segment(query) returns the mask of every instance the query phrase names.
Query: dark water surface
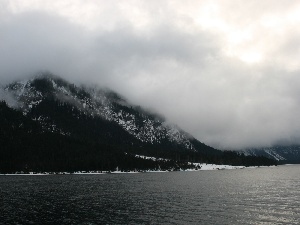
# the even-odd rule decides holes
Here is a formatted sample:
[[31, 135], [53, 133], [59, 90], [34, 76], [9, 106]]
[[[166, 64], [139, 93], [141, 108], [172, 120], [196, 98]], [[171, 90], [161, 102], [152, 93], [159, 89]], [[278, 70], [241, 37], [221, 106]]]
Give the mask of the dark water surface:
[[39, 176], [0, 176], [0, 224], [134, 224], [266, 224], [300, 224], [300, 165], [264, 168], [214, 171], [182, 172], [158, 173], [123, 174], [89, 175], [61, 175]]

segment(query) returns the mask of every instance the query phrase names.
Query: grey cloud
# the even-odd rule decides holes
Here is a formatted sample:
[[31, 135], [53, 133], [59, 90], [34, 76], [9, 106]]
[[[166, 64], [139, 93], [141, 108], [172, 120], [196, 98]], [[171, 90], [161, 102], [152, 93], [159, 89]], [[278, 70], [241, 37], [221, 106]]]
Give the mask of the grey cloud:
[[268, 146], [278, 142], [295, 143], [300, 134], [298, 117], [300, 109], [299, 90], [300, 81], [297, 71], [291, 72], [287, 71], [279, 65], [268, 64], [260, 65], [254, 67], [244, 64], [236, 59], [226, 57], [222, 52], [223, 39], [215, 34], [199, 29], [191, 33], [179, 30], [177, 25], [170, 20], [150, 28], [146, 32], [138, 29], [125, 20], [112, 30], [88, 30], [83, 27], [78, 26], [57, 15], [38, 12], [28, 12], [14, 16], [0, 24], [0, 78], [1, 83], [7, 83], [42, 70], [47, 70], [73, 82], [107, 86], [125, 96], [132, 102], [154, 110], [161, 114], [165, 115], [167, 119], [177, 124], [202, 141], [219, 148], [232, 149], [255, 146]]
[[6, 102], [8, 106], [15, 108], [19, 107], [18, 103], [13, 96], [12, 96], [7, 92], [2, 88], [4, 87], [0, 87], [0, 101], [4, 101]]
[[84, 56], [82, 46], [79, 44], [87, 41], [83, 41], [84, 37], [81, 33], [82, 31], [64, 21], [59, 18], [43, 13], [31, 12], [33, 13], [25, 13], [11, 18], [6, 22], [2, 23], [0, 28], [1, 40], [0, 45], [1, 53], [0, 57], [1, 77], [2, 80], [7, 82], [23, 76], [27, 76], [41, 70], [52, 70], [54, 73], [61, 72], [61, 69], [71, 67], [74, 62], [79, 62], [79, 59]]

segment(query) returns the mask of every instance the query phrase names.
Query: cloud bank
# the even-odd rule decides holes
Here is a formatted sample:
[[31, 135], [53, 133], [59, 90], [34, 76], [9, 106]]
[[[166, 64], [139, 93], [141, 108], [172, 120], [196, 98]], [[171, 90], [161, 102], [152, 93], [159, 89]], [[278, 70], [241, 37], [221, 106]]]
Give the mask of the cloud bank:
[[289, 144], [300, 144], [300, 73], [300, 41], [298, 28], [300, 21], [300, 1], [258, 1], [247, 2], [238, 0], [220, 1], [138, 1], [93, 1], [89, 0], [55, 1], [13, 0], [0, 2], [0, 81], [3, 85], [17, 79], [29, 76], [39, 71], [47, 70], [75, 83], [97, 84], [108, 87], [127, 97], [131, 102], [156, 111], [181, 127], [206, 144], [223, 149], [236, 149], [252, 147], [269, 146], [280, 143]]

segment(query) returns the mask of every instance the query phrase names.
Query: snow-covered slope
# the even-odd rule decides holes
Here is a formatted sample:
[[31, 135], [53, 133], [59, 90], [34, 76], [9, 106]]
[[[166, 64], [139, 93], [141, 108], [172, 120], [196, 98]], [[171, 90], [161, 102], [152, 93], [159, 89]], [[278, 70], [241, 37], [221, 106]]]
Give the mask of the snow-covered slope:
[[265, 156], [280, 162], [293, 163], [300, 163], [300, 146], [296, 145], [292, 145], [294, 146], [280, 146], [268, 147], [256, 149], [250, 149], [240, 150], [246, 155], [261, 156]]
[[[217, 150], [202, 143], [175, 125], [168, 123], [160, 116], [148, 112], [140, 107], [132, 105], [117, 94], [109, 90], [96, 87], [77, 86], [52, 75], [45, 74], [31, 79], [15, 82], [2, 89], [0, 99], [0, 156], [0, 171], [5, 173], [19, 171], [59, 171], [98, 170], [113, 170], [117, 167], [126, 171], [138, 168], [142, 170], [161, 168], [167, 170], [174, 168], [175, 170], [191, 168], [188, 162], [198, 163], [231, 164], [248, 166], [259, 165], [275, 165], [274, 161], [266, 158], [256, 157], [242, 157], [238, 154], [233, 152], [224, 152]], [[171, 160], [155, 161], [135, 157], [136, 154], [160, 158], [166, 158]]]
[[[108, 121], [116, 123], [132, 136], [144, 143], [159, 145], [163, 143], [170, 143], [180, 145], [183, 149], [195, 151], [197, 150], [191, 142], [196, 140], [190, 135], [183, 131], [175, 125], [168, 123], [158, 116], [150, 114], [139, 107], [131, 105], [117, 94], [111, 91], [105, 89], [86, 87], [83, 86], [79, 87], [69, 83], [57, 77], [49, 75], [41, 75], [34, 78], [13, 83], [4, 88], [5, 93], [13, 98], [24, 115], [30, 114], [36, 108], [47, 99], [51, 98], [64, 104], [68, 104], [77, 109], [84, 115], [96, 117], [100, 117]], [[35, 115], [32, 119], [39, 122], [46, 130], [60, 133], [68, 136], [69, 132], [55, 124], [52, 119], [42, 115]]]

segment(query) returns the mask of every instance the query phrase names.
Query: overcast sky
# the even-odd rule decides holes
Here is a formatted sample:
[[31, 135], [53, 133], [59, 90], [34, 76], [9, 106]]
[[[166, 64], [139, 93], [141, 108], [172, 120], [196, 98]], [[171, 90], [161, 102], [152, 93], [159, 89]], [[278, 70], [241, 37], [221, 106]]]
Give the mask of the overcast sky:
[[224, 1], [216, 0], [171, 0], [39, 0], [0, 0], [0, 83], [4, 84], [44, 70], [50, 71], [72, 82], [94, 83], [111, 88], [124, 96], [131, 102], [156, 111], [184, 129], [206, 144], [223, 149], [234, 149], [274, 145], [279, 143], [300, 144], [300, 1], [287, 0], [228, 0]]

